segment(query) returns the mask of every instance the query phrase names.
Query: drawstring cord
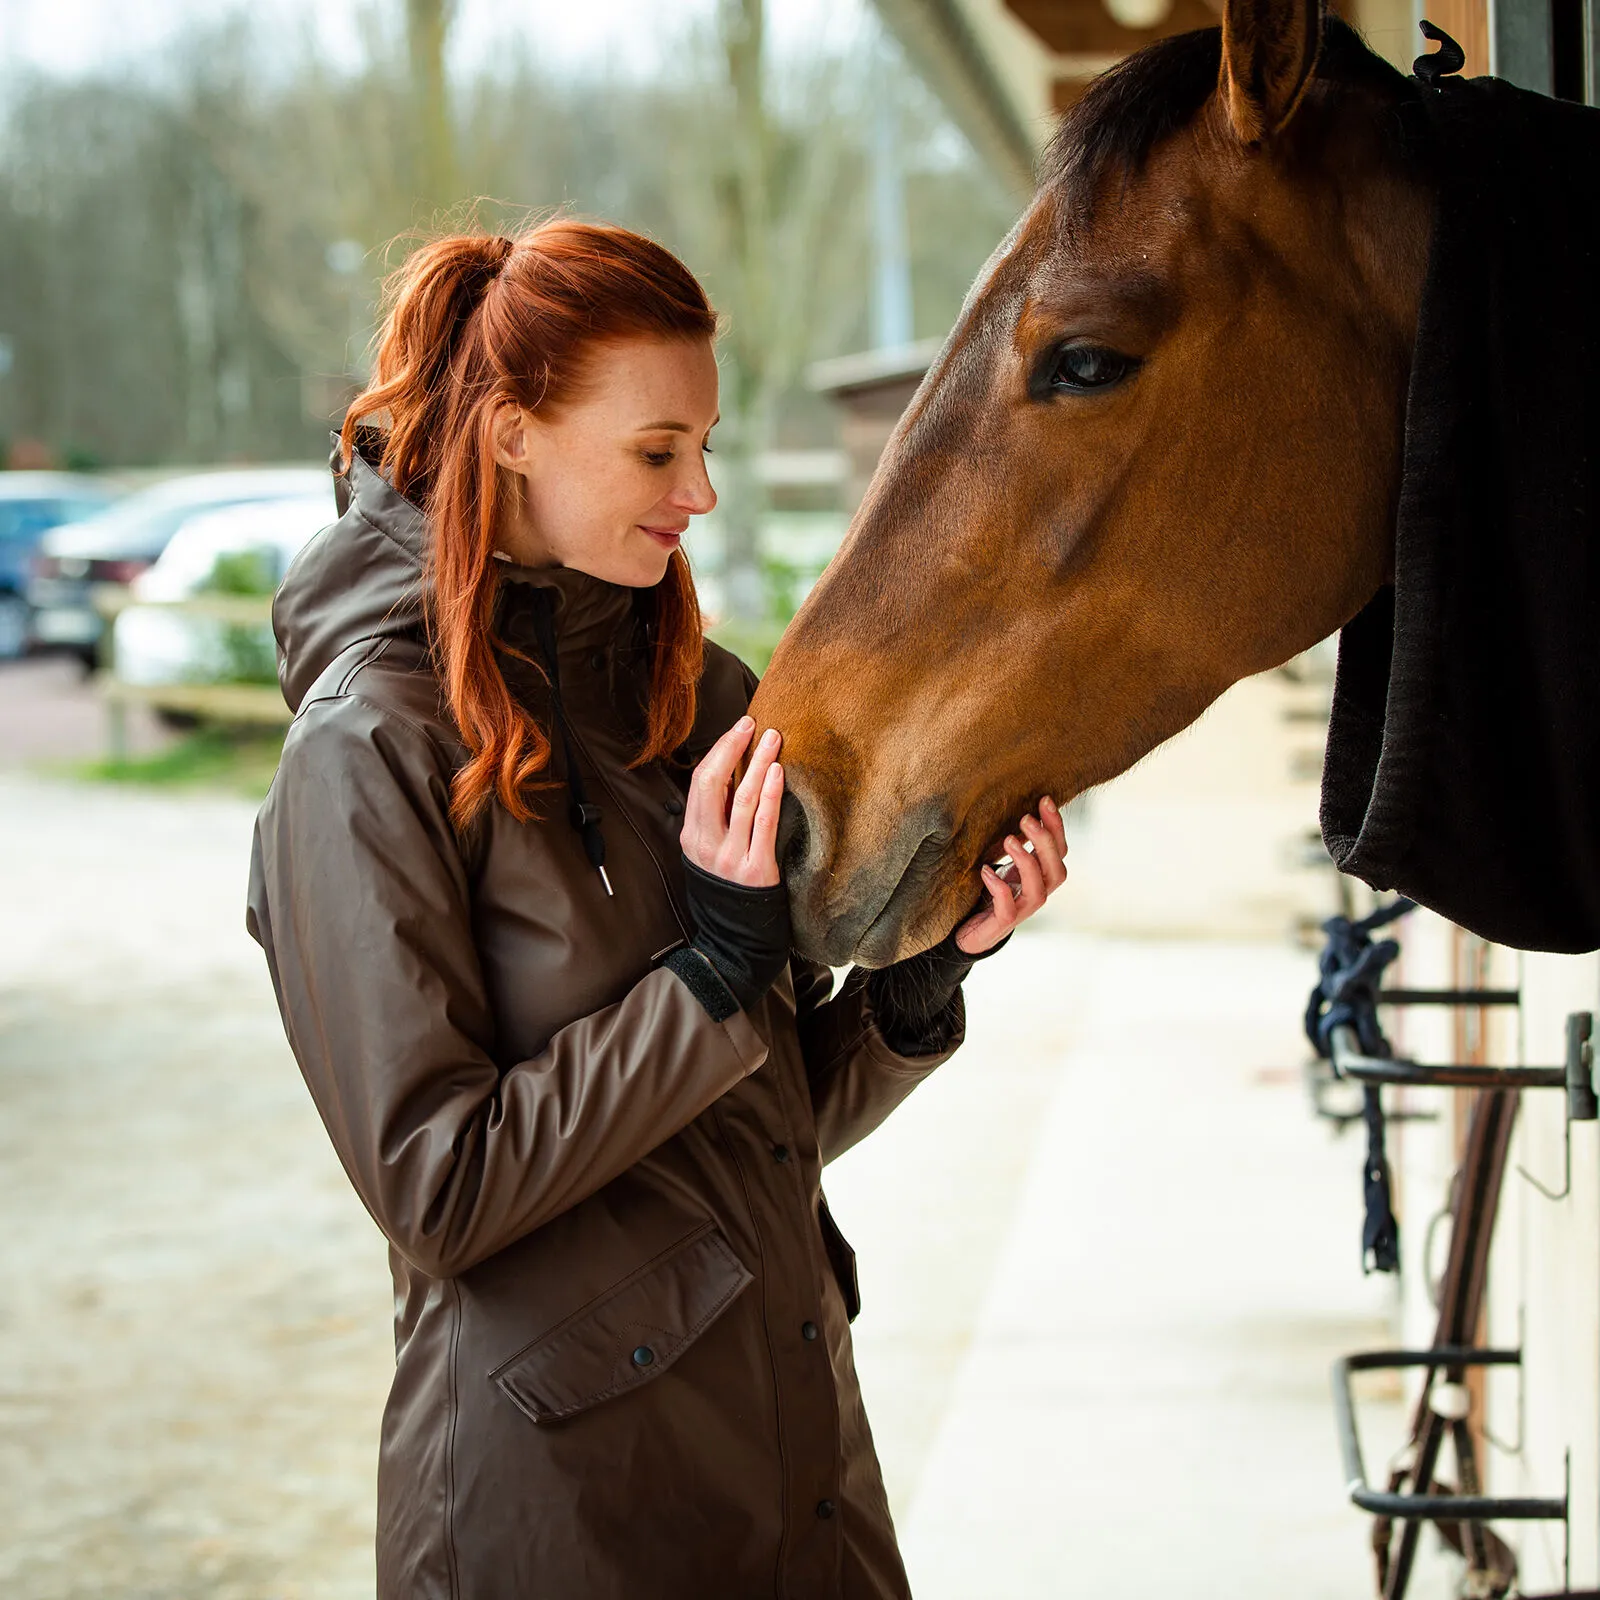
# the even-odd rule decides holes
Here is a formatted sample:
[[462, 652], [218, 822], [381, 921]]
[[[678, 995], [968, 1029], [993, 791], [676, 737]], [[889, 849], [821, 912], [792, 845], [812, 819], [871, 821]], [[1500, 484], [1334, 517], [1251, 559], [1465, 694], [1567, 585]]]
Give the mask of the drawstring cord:
[[535, 590], [533, 610], [535, 631], [544, 658], [551, 695], [553, 718], [563, 749], [570, 800], [568, 815], [570, 824], [580, 836], [586, 856], [598, 872], [608, 897], [615, 897], [605, 866], [606, 848], [602, 831], [600, 808], [589, 803], [566, 713], [560, 687], [558, 657], [552, 600], [543, 590]]

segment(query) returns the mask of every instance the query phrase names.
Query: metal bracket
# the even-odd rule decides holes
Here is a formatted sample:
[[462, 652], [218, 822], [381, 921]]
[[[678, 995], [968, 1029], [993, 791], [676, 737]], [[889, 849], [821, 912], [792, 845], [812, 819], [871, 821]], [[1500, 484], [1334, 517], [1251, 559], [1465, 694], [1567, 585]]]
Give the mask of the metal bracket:
[[1563, 1131], [1563, 1181], [1560, 1190], [1552, 1190], [1519, 1163], [1514, 1170], [1545, 1198], [1555, 1202], [1562, 1201], [1570, 1195], [1572, 1172], [1572, 1122], [1597, 1120], [1597, 1105], [1593, 1079], [1593, 1014], [1586, 1012], [1571, 1013], [1566, 1019], [1568, 1114]]
[[1567, 1020], [1567, 1061], [1558, 1067], [1488, 1067], [1456, 1064], [1426, 1065], [1399, 1058], [1370, 1057], [1362, 1053], [1354, 1027], [1340, 1024], [1331, 1030], [1330, 1049], [1335, 1075], [1364, 1083], [1491, 1089], [1516, 1089], [1555, 1088], [1567, 1091], [1569, 1121], [1594, 1121], [1600, 1114], [1593, 1081], [1592, 1013], [1572, 1013]]
[[1378, 990], [1376, 1000], [1379, 1005], [1398, 1006], [1434, 1005], [1456, 1007], [1499, 1007], [1520, 1005], [1520, 989], [1414, 989], [1394, 987]]
[[[1304, 1065], [1304, 1080], [1314, 1113], [1318, 1118], [1331, 1124], [1336, 1135], [1342, 1135], [1348, 1127], [1363, 1121], [1364, 1115], [1358, 1096], [1355, 1105], [1342, 1108], [1333, 1101], [1332, 1094], [1342, 1081], [1327, 1059], [1320, 1057], [1310, 1057]], [[1391, 1125], [1402, 1123], [1431, 1123], [1439, 1121], [1438, 1111], [1407, 1109], [1385, 1111], [1385, 1121]]]
[[1372, 1488], [1367, 1482], [1351, 1391], [1351, 1374], [1360, 1371], [1407, 1368], [1452, 1369], [1470, 1366], [1521, 1366], [1521, 1351], [1443, 1346], [1420, 1350], [1381, 1350], [1357, 1353], [1337, 1359], [1332, 1370], [1333, 1392], [1344, 1472], [1352, 1504], [1367, 1512], [1396, 1519], [1457, 1522], [1497, 1520], [1568, 1521], [1568, 1498], [1514, 1497], [1428, 1493], [1393, 1493]]

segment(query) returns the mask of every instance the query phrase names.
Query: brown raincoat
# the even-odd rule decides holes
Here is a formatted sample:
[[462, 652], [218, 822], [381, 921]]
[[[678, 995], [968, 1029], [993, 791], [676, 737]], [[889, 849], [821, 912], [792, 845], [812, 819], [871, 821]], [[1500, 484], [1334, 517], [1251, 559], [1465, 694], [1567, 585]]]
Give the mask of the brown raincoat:
[[[506, 570], [500, 637], [535, 656], [531, 605], [554, 603], [562, 688], [591, 802], [601, 807], [612, 899], [568, 823], [564, 788], [540, 793], [540, 820], [520, 825], [498, 806], [459, 837], [448, 819], [451, 774], [463, 757], [422, 642], [419, 605], [423, 518], [358, 456], [341, 518], [297, 560], [275, 607], [285, 692], [297, 715], [256, 833], [248, 924], [266, 951], [290, 1043], [349, 1178], [391, 1245], [398, 1366], [383, 1421], [379, 1471], [378, 1592], [390, 1600], [723, 1600], [905, 1596], [907, 1589], [852, 1361], [853, 1263], [822, 1202], [820, 1167], [875, 1128], [945, 1055], [906, 1058], [887, 1047], [859, 982], [830, 999], [830, 974], [795, 961], [755, 1012], [717, 1023], [659, 957], [688, 937], [677, 836], [688, 767], [745, 708], [754, 679], [730, 654], [708, 646], [699, 722], [679, 765], [629, 770], [647, 661], [648, 597], [567, 571]], [[507, 656], [507, 680], [540, 712], [543, 680]]]

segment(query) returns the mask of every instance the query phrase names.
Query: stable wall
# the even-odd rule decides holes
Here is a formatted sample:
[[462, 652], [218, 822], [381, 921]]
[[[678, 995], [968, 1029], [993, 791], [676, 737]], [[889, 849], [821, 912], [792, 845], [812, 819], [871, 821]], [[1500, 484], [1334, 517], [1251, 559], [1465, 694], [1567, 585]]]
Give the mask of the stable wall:
[[[1483, 1459], [1488, 1493], [1560, 1496], [1570, 1468], [1571, 1584], [1580, 1590], [1600, 1585], [1600, 1123], [1572, 1123], [1570, 1186], [1565, 1194], [1567, 1125], [1564, 1093], [1543, 1089], [1522, 1093], [1491, 1255], [1488, 1303], [1481, 1343], [1523, 1349], [1523, 1366], [1487, 1376]], [[1389, 1031], [1398, 1053], [1429, 1061], [1476, 1061], [1486, 1064], [1554, 1065], [1564, 1060], [1566, 1016], [1576, 1010], [1600, 1011], [1600, 958], [1523, 953], [1487, 944], [1429, 913], [1417, 912], [1401, 924], [1402, 961], [1391, 982], [1416, 987], [1472, 985], [1520, 987], [1524, 999], [1518, 1009], [1474, 1014], [1414, 1009], [1398, 1014]], [[1390, 1093], [1393, 1105], [1438, 1111], [1438, 1123], [1395, 1126], [1391, 1140], [1402, 1226], [1403, 1265], [1396, 1342], [1423, 1348], [1433, 1340], [1435, 1312], [1428, 1291], [1448, 1248], [1447, 1226], [1438, 1226], [1428, 1251], [1430, 1220], [1446, 1206], [1472, 1092], [1434, 1089]], [[1518, 1551], [1523, 1592], [1546, 1593], [1563, 1588], [1565, 1554], [1560, 1525], [1503, 1523], [1496, 1530]]]

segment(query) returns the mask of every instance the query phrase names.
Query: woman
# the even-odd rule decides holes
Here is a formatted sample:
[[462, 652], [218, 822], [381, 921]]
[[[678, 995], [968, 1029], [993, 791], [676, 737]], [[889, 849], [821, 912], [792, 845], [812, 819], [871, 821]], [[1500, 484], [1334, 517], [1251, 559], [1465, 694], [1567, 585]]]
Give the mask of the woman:
[[265, 949], [291, 1044], [351, 1182], [391, 1243], [398, 1371], [382, 1423], [377, 1585], [382, 1596], [577, 1600], [906, 1594], [906, 1585], [851, 1360], [852, 1257], [821, 1201], [820, 1165], [874, 1128], [960, 1041], [960, 978], [1064, 877], [1059, 815], [1024, 822], [1009, 880], [988, 873], [989, 902], [937, 951], [842, 986], [788, 953], [787, 911], [773, 849], [783, 782], [775, 734], [751, 742], [751, 673], [702, 636], [681, 535], [715, 501], [704, 462], [717, 412], [714, 313], [687, 269], [659, 247], [624, 230], [557, 221], [512, 238], [451, 237], [415, 253], [397, 277], [372, 387], [352, 405], [335, 458], [343, 514], [299, 558], [274, 607], [284, 687], [297, 716], [256, 833], [249, 924]]

